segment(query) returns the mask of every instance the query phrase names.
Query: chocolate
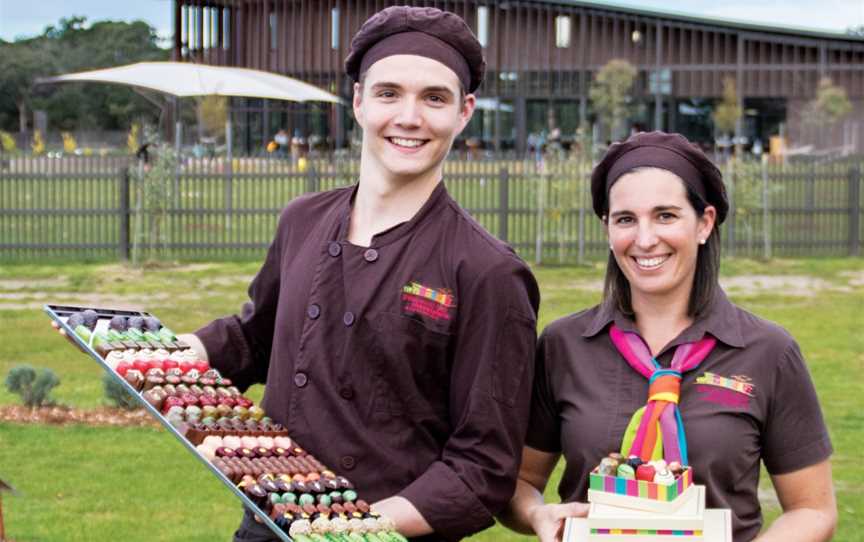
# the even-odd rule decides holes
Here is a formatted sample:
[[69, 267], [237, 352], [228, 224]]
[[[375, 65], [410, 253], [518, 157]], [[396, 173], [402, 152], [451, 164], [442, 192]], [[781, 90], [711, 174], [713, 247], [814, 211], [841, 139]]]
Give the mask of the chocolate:
[[129, 369], [124, 376], [124, 379], [134, 388], [138, 391], [142, 391], [144, 384], [144, 377], [140, 370], [133, 369]]

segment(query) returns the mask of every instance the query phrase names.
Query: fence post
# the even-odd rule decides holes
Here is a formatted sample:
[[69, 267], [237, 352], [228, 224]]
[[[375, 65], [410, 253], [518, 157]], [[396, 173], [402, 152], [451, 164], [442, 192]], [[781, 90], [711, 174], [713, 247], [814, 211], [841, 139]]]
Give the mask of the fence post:
[[499, 239], [505, 242], [509, 241], [508, 240], [509, 198], [509, 173], [507, 167], [501, 167], [499, 171], [499, 207], [498, 211], [499, 225]]
[[769, 177], [767, 163], [767, 156], [763, 156], [762, 163], [762, 177], [763, 185], [762, 189], [763, 209], [763, 256], [766, 260], [770, 260], [772, 256], [771, 235], [770, 207], [769, 194]]
[[727, 232], [728, 243], [729, 251], [728, 249], [729, 256], [735, 257], [736, 247], [735, 214], [736, 214], [735, 195], [735, 168], [732, 167], [731, 159], [727, 161], [727, 177], [729, 181], [727, 185], [727, 190], [729, 202], [729, 207], [727, 225], [728, 223]]
[[118, 177], [119, 189], [119, 251], [121, 259], [124, 261], [129, 261], [130, 241], [130, 207], [129, 203], [130, 197], [130, 179], [129, 170], [128, 166], [121, 169]]
[[319, 179], [316, 170], [312, 161], [308, 159], [308, 164], [306, 184], [307, 184], [306, 189], [307, 193], [313, 193], [319, 191]]
[[860, 215], [861, 211], [860, 200], [861, 176], [860, 171], [857, 166], [852, 166], [849, 171], [848, 176], [848, 190], [849, 210], [849, 234], [848, 238], [849, 246], [849, 256], [860, 256]]

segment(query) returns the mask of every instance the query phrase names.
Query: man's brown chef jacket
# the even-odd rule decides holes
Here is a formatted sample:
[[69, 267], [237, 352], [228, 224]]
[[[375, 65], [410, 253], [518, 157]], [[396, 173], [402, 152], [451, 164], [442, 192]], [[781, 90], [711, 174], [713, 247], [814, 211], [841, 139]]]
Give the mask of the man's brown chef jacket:
[[492, 525], [494, 515], [508, 502], [514, 489], [526, 427], [532, 383], [539, 291], [530, 270], [508, 246], [492, 237], [450, 198], [442, 181], [414, 218], [373, 237], [370, 248], [352, 245], [346, 239], [354, 187], [301, 197], [291, 202], [281, 214], [276, 235], [261, 270], [251, 284], [242, 315], [218, 319], [195, 333], [205, 345], [212, 364], [242, 388], [267, 379], [263, 407], [268, 415], [288, 428], [290, 436], [330, 467], [355, 482], [361, 497], [371, 502], [397, 494], [407, 498], [438, 533], [433, 539], [455, 540]]

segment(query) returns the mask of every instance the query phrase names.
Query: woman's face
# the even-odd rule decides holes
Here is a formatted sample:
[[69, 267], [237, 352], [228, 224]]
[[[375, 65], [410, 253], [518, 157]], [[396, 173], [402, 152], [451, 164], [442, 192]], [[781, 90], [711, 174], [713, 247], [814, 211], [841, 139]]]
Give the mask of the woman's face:
[[641, 295], [676, 297], [680, 295], [688, 298], [692, 287], [700, 241], [707, 240], [715, 223], [716, 210], [709, 205], [700, 218], [687, 198], [684, 182], [676, 175], [666, 170], [655, 168], [642, 168], [621, 176], [610, 190], [607, 229], [611, 247], [616, 261], [629, 282], [633, 299]]

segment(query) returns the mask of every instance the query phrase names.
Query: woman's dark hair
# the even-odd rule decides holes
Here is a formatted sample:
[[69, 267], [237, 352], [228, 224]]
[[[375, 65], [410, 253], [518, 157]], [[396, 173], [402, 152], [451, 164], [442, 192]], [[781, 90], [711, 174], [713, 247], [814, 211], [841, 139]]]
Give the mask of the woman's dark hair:
[[[698, 246], [697, 258], [693, 284], [688, 305], [688, 316], [695, 318], [704, 313], [709, 307], [718, 287], [721, 247], [719, 226], [716, 222], [705, 244]], [[604, 285], [604, 302], [613, 304], [624, 314], [632, 317], [633, 313], [630, 286], [629, 282], [615, 259], [614, 254], [610, 251], [607, 264]], [[683, 182], [686, 192], [686, 196], [698, 217], [702, 217], [709, 204]], [[606, 206], [604, 213], [608, 217], [609, 199], [607, 193]]]

